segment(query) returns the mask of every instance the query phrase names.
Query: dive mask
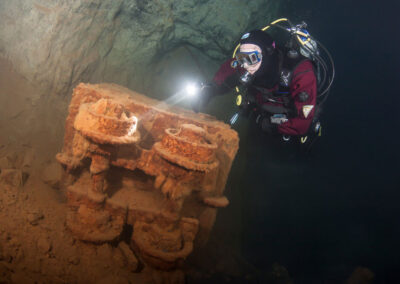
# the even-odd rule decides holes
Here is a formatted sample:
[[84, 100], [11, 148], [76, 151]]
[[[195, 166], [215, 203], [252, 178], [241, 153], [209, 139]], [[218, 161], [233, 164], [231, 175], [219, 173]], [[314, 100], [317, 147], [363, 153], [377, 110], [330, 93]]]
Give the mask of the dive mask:
[[243, 67], [245, 65], [243, 64], [252, 65], [259, 63], [261, 61], [262, 55], [260, 52], [256, 51], [253, 51], [249, 52], [237, 52], [235, 57], [238, 64]]

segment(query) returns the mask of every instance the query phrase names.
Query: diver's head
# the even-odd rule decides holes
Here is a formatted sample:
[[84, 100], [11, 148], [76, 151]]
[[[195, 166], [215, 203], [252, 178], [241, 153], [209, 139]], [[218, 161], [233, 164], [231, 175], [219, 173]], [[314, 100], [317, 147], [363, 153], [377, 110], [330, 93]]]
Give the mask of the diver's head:
[[236, 58], [241, 66], [252, 75], [260, 68], [262, 61], [262, 52], [261, 48], [257, 45], [249, 43], [245, 43], [245, 44], [240, 45], [240, 49], [238, 53], [236, 54]]
[[261, 30], [254, 30], [243, 35], [240, 41], [240, 48], [236, 55], [236, 58], [239, 64], [251, 74], [255, 76], [257, 81], [257, 77], [263, 77], [263, 82], [258, 82], [260, 83], [268, 87], [276, 82], [279, 78], [278, 74], [279, 72], [279, 64], [278, 53], [275, 47], [275, 42], [269, 34]]

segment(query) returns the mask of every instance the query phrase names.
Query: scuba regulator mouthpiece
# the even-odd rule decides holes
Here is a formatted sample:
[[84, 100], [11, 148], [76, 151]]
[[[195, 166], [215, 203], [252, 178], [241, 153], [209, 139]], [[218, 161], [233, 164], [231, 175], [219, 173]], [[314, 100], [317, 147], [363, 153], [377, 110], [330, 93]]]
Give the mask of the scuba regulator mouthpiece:
[[250, 72], [246, 71], [243, 75], [241, 75], [239, 79], [241, 84], [246, 85], [250, 83], [253, 79], [254, 77]]

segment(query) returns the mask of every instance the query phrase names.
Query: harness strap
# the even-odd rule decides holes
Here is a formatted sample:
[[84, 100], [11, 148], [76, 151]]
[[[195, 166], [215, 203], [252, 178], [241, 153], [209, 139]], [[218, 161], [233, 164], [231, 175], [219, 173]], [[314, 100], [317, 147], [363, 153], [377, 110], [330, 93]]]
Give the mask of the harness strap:
[[261, 109], [269, 113], [274, 114], [284, 114], [289, 115], [290, 111], [286, 107], [282, 106], [268, 105], [266, 105], [265, 104], [261, 106]]

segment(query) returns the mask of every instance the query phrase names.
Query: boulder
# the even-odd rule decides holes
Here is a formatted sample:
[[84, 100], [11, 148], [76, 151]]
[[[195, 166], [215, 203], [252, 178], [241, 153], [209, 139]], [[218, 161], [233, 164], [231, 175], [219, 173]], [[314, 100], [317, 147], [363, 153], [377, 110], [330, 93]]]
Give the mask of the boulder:
[[9, 156], [5, 156], [0, 158], [0, 172], [3, 169], [10, 169], [14, 167], [13, 163], [10, 158]]
[[19, 187], [23, 185], [23, 174], [21, 170], [17, 169], [3, 169], [0, 174], [0, 183], [1, 183], [14, 187]]
[[28, 149], [23, 157], [21, 165], [21, 169], [25, 172], [30, 172], [33, 166], [33, 163], [35, 159], [35, 154], [33, 150], [34, 149]]
[[26, 220], [33, 226], [34, 226], [38, 225], [40, 220], [44, 219], [44, 217], [43, 213], [38, 210], [36, 211], [32, 211], [27, 213], [26, 216]]
[[40, 237], [37, 242], [37, 247], [41, 253], [45, 254], [49, 252], [52, 248], [52, 246], [51, 241], [44, 237]]
[[375, 277], [374, 273], [370, 270], [368, 268], [359, 266], [360, 267], [356, 267], [350, 276], [344, 283], [347, 284], [370, 284], [374, 283], [374, 279]]
[[59, 163], [55, 162], [52, 162], [44, 168], [41, 177], [42, 181], [47, 184], [54, 188], [59, 188], [62, 175], [63, 171], [62, 167]]

